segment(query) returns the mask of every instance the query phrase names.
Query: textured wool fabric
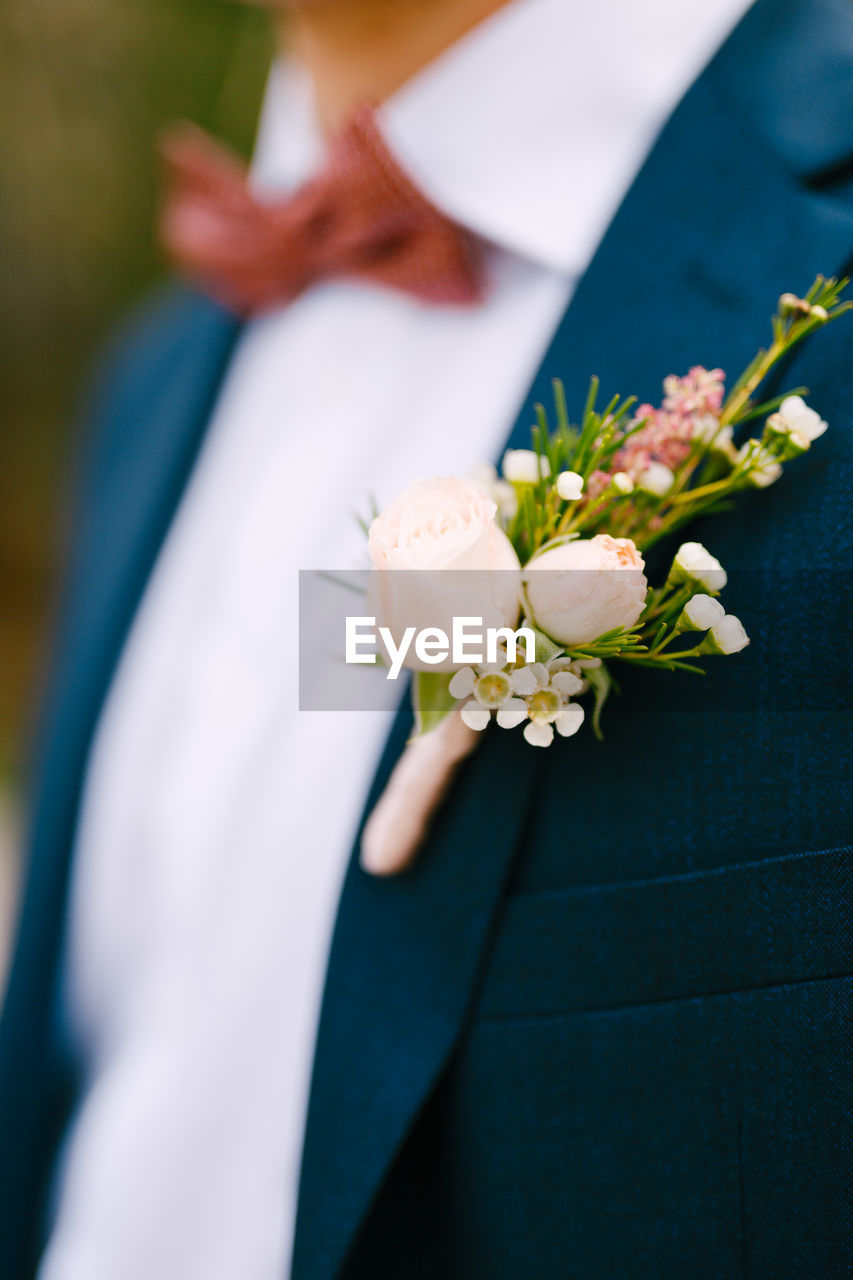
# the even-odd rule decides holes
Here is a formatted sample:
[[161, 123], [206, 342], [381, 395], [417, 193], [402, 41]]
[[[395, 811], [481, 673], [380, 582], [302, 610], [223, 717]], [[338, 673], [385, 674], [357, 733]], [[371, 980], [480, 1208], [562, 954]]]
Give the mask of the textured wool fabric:
[[287, 199], [262, 198], [252, 193], [242, 161], [195, 126], [185, 125], [172, 132], [162, 143], [168, 183], [161, 229], [164, 245], [180, 270], [217, 299], [244, 316], [294, 298], [314, 281], [339, 276], [365, 279], [411, 293], [431, 303], [470, 305], [481, 297], [482, 283], [475, 238], [435, 208], [401, 169], [382, 138], [371, 107], [358, 108], [332, 143], [324, 170]]

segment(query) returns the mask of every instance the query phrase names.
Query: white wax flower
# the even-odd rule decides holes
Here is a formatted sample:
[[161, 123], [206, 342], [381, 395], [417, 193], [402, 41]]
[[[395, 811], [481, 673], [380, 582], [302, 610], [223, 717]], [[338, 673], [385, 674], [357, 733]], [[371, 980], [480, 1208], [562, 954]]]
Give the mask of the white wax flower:
[[813, 441], [821, 436], [828, 429], [828, 423], [799, 396], [788, 396], [780, 405], [778, 411], [768, 419], [768, 426], [772, 430], [795, 436], [806, 443], [806, 447]]
[[469, 667], [459, 669], [449, 681], [449, 692], [455, 699], [468, 698], [473, 694], [476, 677], [475, 671]]
[[584, 680], [568, 669], [555, 671], [551, 676], [550, 682], [553, 688], [557, 689], [560, 693], [569, 696], [582, 692], [584, 688]]
[[750, 483], [759, 488], [768, 487], [777, 481], [782, 475], [782, 464], [770, 457], [766, 457], [758, 465], [751, 469], [749, 475]]
[[[480, 732], [486, 728], [493, 712], [500, 728], [510, 730], [525, 723], [525, 737], [532, 745], [546, 747], [554, 741], [554, 729], [565, 738], [578, 731], [584, 719], [584, 709], [570, 701], [571, 696], [586, 691], [587, 682], [565, 665], [550, 669], [541, 663], [530, 663], [511, 671], [484, 671], [482, 667], [461, 669], [450, 679], [449, 688], [453, 697], [468, 698], [460, 710], [461, 720], [468, 729]], [[556, 660], [564, 665], [568, 659]]]
[[495, 503], [500, 517], [506, 524], [513, 519], [518, 509], [518, 497], [513, 485], [500, 478], [495, 467], [488, 463], [479, 463], [469, 473], [469, 482], [486, 497]]
[[620, 471], [613, 474], [611, 481], [613, 488], [623, 495], [627, 495], [633, 492], [634, 486], [634, 482], [628, 472]]
[[474, 685], [474, 696], [479, 704], [490, 709], [494, 709], [500, 706], [510, 698], [512, 692], [510, 681], [507, 676], [499, 672], [480, 674]]
[[500, 708], [511, 700], [513, 691], [509, 675], [497, 667], [480, 667], [476, 669], [469, 667], [462, 668], [454, 674], [449, 683], [448, 689], [452, 697], [459, 699], [469, 699], [463, 709], [465, 722], [472, 728], [485, 727], [484, 718], [475, 712], [476, 705], [489, 712]]
[[554, 731], [553, 726], [549, 723], [538, 723], [531, 721], [525, 728], [524, 733], [524, 737], [530, 746], [545, 747], [550, 746], [554, 738]]
[[479, 732], [485, 730], [491, 720], [491, 712], [486, 708], [481, 706], [475, 701], [470, 701], [463, 705], [460, 712], [461, 719], [468, 728]]
[[518, 510], [518, 496], [513, 485], [505, 480], [499, 479], [495, 482], [493, 493], [494, 500], [497, 504], [499, 513], [502, 519], [508, 523], [514, 518]]
[[723, 619], [725, 612], [723, 605], [717, 600], [706, 594], [700, 593], [693, 596], [685, 605], [677, 625], [679, 630], [706, 631]]
[[749, 483], [758, 488], [765, 488], [776, 482], [782, 474], [782, 465], [774, 455], [769, 450], [762, 447], [759, 441], [753, 439], [746, 442], [737, 453], [736, 462], [746, 467], [745, 476]]
[[497, 722], [500, 727], [506, 729], [512, 729], [524, 722], [528, 717], [527, 704], [523, 698], [511, 697], [498, 709], [496, 716]]
[[557, 716], [554, 722], [557, 733], [564, 737], [572, 736], [579, 730], [584, 720], [585, 715], [584, 708], [576, 703], [569, 703]]
[[583, 478], [580, 474], [572, 471], [563, 471], [557, 476], [556, 485], [558, 495], [565, 501], [576, 501], [581, 498], [584, 483]]
[[722, 620], [713, 626], [703, 643], [703, 648], [706, 652], [727, 655], [739, 652], [749, 644], [749, 638], [740, 620], [735, 615], [725, 615]]
[[557, 643], [571, 647], [586, 645], [612, 629], [632, 627], [644, 610], [647, 588], [643, 559], [632, 540], [600, 534], [590, 539], [577, 539], [538, 553], [526, 566], [523, 574], [527, 599], [535, 624]]
[[732, 445], [733, 430], [730, 424], [721, 427], [719, 420], [714, 414], [708, 414], [694, 421], [693, 438], [704, 442], [710, 445], [713, 451], [724, 453], [729, 453]]
[[539, 686], [539, 682], [530, 665], [526, 665], [510, 673], [510, 683], [513, 693], [525, 697], [529, 696], [534, 693]]
[[509, 449], [504, 454], [502, 464], [502, 471], [505, 480], [512, 483], [519, 483], [536, 484], [540, 478], [548, 478], [550, 474], [550, 464], [547, 458], [539, 455], [534, 450], [520, 449]]
[[496, 468], [493, 464], [486, 462], [481, 462], [474, 465], [468, 473], [469, 482], [487, 496], [491, 496], [493, 488], [498, 479], [498, 473]]
[[696, 583], [708, 592], [718, 593], [726, 585], [727, 575], [720, 563], [703, 545], [697, 542], [688, 542], [681, 545], [674, 559], [671, 574], [677, 580], [685, 580]]
[[674, 474], [670, 468], [659, 462], [652, 462], [639, 476], [638, 485], [641, 490], [655, 496], [664, 496], [671, 488], [675, 479]]

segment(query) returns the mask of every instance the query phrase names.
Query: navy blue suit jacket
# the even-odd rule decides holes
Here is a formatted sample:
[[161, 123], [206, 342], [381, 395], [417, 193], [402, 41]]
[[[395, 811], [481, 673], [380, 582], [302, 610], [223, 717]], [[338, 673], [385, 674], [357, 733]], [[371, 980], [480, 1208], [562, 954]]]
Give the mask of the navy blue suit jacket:
[[[803, 348], [784, 371], [785, 386], [804, 384], [832, 429], [775, 487], [694, 531], [732, 571], [726, 606], [742, 616], [755, 643], [705, 678], [633, 674], [609, 708], [603, 746], [582, 735], [538, 754], [507, 732], [490, 735], [465, 768], [414, 870], [390, 881], [367, 878], [353, 861], [342, 894], [321, 1018], [305, 1146], [293, 1274], [297, 1280], [385, 1280], [402, 1276], [609, 1280], [666, 1277], [832, 1278], [851, 1275], [853, 1195], [848, 620], [853, 480], [853, 324], [843, 320]], [[552, 376], [563, 376], [571, 405], [580, 405], [592, 371], [606, 390], [656, 398], [662, 375], [700, 362], [736, 373], [753, 353], [782, 290], [804, 291], [816, 273], [841, 273], [853, 257], [853, 4], [848, 0], [759, 0], [675, 112], [604, 239], [547, 353], [511, 439], [525, 445], [534, 401], [548, 399]], [[232, 318], [202, 296], [174, 291], [138, 318], [118, 343], [99, 387], [36, 783], [26, 885], [0, 1040], [0, 1277], [28, 1277], [38, 1253], [52, 1162], [78, 1086], [57, 999], [70, 853], [84, 765], [96, 718], [139, 598], [190, 472], [238, 329]], [[373, 790], [381, 787], [409, 727], [401, 713]]]

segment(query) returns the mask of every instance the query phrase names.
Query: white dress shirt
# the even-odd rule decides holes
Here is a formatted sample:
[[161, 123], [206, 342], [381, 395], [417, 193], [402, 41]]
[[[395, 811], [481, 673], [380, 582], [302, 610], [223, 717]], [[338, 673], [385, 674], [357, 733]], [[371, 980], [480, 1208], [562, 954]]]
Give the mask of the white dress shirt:
[[[88, 1065], [85, 1089], [58, 1169], [56, 1218], [39, 1277], [53, 1280], [281, 1280], [289, 1266], [306, 1101], [328, 947], [354, 828], [389, 721], [386, 714], [297, 712], [296, 581], [299, 568], [349, 568], [363, 562], [363, 539], [353, 517], [373, 492], [383, 504], [417, 477], [466, 471], [497, 453], [574, 288], [667, 115], [746, 7], [746, 0], [517, 0], [479, 26], [383, 106], [379, 120], [392, 150], [435, 203], [488, 241], [489, 298], [474, 310], [433, 306], [365, 283], [328, 282], [247, 326], [232, 360], [202, 450], [136, 617], [92, 746], [76, 843], [68, 942], [66, 1001]], [[317, 168], [323, 153], [304, 76], [294, 67], [273, 72], [261, 123], [253, 180], [265, 189], [291, 189]]]

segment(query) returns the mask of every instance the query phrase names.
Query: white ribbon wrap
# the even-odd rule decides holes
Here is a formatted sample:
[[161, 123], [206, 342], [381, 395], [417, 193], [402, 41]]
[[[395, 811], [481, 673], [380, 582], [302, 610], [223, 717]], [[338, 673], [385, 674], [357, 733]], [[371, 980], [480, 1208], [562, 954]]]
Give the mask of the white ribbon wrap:
[[366, 822], [361, 839], [360, 864], [364, 870], [375, 875], [386, 876], [401, 872], [411, 864], [458, 767], [473, 750], [482, 735], [466, 726], [457, 711], [453, 711], [434, 729], [408, 743], [393, 770], [386, 787]]

